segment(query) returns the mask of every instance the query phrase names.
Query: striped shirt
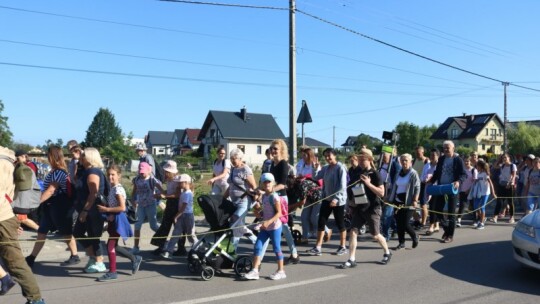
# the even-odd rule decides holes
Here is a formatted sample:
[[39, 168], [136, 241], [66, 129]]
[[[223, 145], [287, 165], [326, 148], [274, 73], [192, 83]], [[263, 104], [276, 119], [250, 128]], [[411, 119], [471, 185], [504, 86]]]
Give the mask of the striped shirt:
[[55, 196], [61, 192], [58, 191], [62, 191], [62, 193], [67, 193], [67, 185], [66, 187], [67, 181], [67, 177], [68, 175], [66, 171], [59, 169], [54, 169], [48, 173], [44, 180], [43, 187], [44, 189], [48, 189], [49, 187], [52, 183], [56, 183], [57, 184], [57, 188], [54, 193], [53, 196]]

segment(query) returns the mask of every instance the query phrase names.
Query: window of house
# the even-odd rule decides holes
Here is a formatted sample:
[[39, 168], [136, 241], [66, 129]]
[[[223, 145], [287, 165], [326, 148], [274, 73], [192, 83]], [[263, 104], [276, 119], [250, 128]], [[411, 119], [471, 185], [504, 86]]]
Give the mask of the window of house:
[[451, 137], [452, 139], [456, 139], [458, 136], [458, 130], [456, 129], [452, 129], [451, 132]]
[[499, 131], [499, 136], [502, 136], [502, 129], [498, 129]]
[[489, 129], [486, 128], [485, 130], [486, 132], [485, 131], [486, 135], [485, 133], [486, 136], [489, 135]]
[[262, 154], [262, 146], [258, 145], [256, 149], [257, 150], [257, 154], [259, 155]]
[[482, 144], [482, 150], [485, 151], [486, 149], [485, 144]]
[[216, 130], [215, 129], [211, 129], [210, 132], [210, 137], [214, 137], [216, 134]]
[[244, 154], [245, 152], [245, 145], [237, 145], [238, 150], [239, 148]]

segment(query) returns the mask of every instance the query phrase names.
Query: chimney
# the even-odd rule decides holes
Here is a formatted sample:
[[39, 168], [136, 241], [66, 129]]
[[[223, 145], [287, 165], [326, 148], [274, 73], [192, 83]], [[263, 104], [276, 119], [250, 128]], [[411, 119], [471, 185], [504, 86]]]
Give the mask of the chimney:
[[240, 111], [240, 115], [242, 120], [245, 122], [247, 122], [247, 111], [245, 106], [243, 106], [243, 107]]

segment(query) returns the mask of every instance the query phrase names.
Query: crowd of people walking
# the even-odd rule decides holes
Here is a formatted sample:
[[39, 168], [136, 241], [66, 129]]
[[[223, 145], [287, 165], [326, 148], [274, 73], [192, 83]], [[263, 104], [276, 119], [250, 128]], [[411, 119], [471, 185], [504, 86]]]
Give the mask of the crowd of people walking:
[[[225, 147], [218, 147], [211, 178], [207, 181], [212, 193], [233, 201], [236, 210], [231, 219], [233, 235], [232, 245], [236, 248], [244, 235], [254, 244], [254, 269], [245, 275], [245, 280], [259, 279], [258, 269], [270, 240], [278, 262], [277, 270], [269, 277], [274, 280], [286, 279], [285, 266], [300, 263], [299, 245], [313, 245], [304, 252], [304, 256], [320, 256], [324, 253], [323, 244], [331, 239], [334, 224], [339, 245], [333, 254], [348, 257], [338, 268], [344, 269], [356, 267], [357, 236], [366, 230], [382, 249], [381, 265], [389, 264], [396, 251], [407, 247], [407, 234], [413, 249], [419, 246], [422, 235], [429, 236], [443, 230], [441, 243], [451, 243], [456, 235], [456, 229], [464, 225], [468, 216], [474, 229], [483, 230], [487, 221], [486, 206], [492, 197], [497, 202], [489, 221], [495, 225], [508, 216], [508, 223], [514, 223], [516, 206], [522, 207], [527, 214], [538, 208], [540, 189], [540, 159], [530, 154], [518, 162], [506, 153], [491, 163], [474, 152], [469, 155], [457, 155], [452, 141], [444, 141], [441, 151], [432, 148], [427, 156], [423, 147], [416, 147], [414, 155], [383, 152], [377, 160], [371, 149], [364, 148], [348, 157], [348, 166], [338, 160], [338, 152], [330, 147], [321, 153], [326, 164], [321, 164], [313, 149], [304, 146], [299, 162], [293, 166], [288, 163], [287, 145], [282, 139], [275, 139], [266, 151], [267, 159], [262, 165], [262, 178], [257, 181], [251, 167], [243, 161], [243, 150], [233, 149], [227, 154]], [[152, 253], [166, 259], [187, 254], [186, 241], [196, 243], [194, 212], [194, 198], [192, 178], [186, 174], [179, 174], [176, 162], [169, 160], [163, 165], [164, 181], [156, 177], [156, 164], [143, 145], [136, 146], [140, 159], [137, 176], [132, 180], [133, 190], [130, 199], [121, 183], [122, 169], [115, 164], [105, 169], [98, 150], [90, 147], [82, 148], [74, 141], [70, 141], [71, 162], [67, 163], [61, 147], [51, 146], [46, 154], [52, 169], [44, 179], [42, 192], [33, 203], [28, 203], [35, 192], [36, 178], [22, 151], [2, 158], [16, 165], [9, 171], [14, 177], [13, 211], [6, 209], [7, 200], [0, 205], [6, 212], [0, 214], [0, 239], [15, 241], [19, 221], [37, 231], [37, 241], [30, 255], [22, 259], [16, 245], [0, 245], [0, 255], [8, 272], [0, 267], [1, 294], [5, 294], [14, 286], [13, 277], [19, 282], [29, 303], [44, 303], [31, 271], [49, 233], [57, 230], [65, 242], [70, 255], [61, 265], [68, 266], [81, 264], [76, 241], [80, 244], [89, 258], [82, 270], [88, 273], [104, 273], [95, 279], [101, 283], [118, 279], [117, 266], [117, 253], [131, 260], [131, 274], [136, 274], [143, 260], [140, 254], [141, 229], [146, 220], [155, 234], [149, 243], [157, 247]], [[292, 214], [301, 208], [301, 237], [293, 236], [294, 217], [283, 220], [283, 209]], [[133, 230], [126, 214], [129, 199], [136, 208], [137, 217]], [[243, 222], [251, 207], [259, 221], [256, 225]], [[157, 207], [161, 199], [166, 200], [161, 225], [157, 221]], [[134, 236], [134, 246], [129, 251], [118, 243]], [[285, 259], [280, 242], [283, 233], [290, 255]], [[33, 222], [28, 216], [39, 207], [39, 222]], [[109, 236], [104, 250], [100, 240], [105, 230]], [[104, 262], [104, 252], [108, 255], [108, 269]], [[397, 242], [393, 243], [393, 234], [397, 234]], [[249, 227], [258, 230], [257, 237]]]

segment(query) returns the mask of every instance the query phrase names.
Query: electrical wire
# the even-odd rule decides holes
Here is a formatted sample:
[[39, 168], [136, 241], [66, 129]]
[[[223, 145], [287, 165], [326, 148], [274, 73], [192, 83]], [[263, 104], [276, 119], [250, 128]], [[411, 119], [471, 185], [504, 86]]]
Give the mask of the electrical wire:
[[158, 1], [165, 2], [172, 2], [188, 4], [206, 5], [217, 6], [233, 7], [242, 8], [262, 9], [277, 10], [289, 10], [289, 8], [280, 7], [262, 6], [251, 5], [235, 4], [213, 2], [195, 1], [179, 0], [160, 0]]
[[359, 36], [373, 41], [380, 44], [393, 48], [397, 50], [423, 59], [446, 67], [466, 73], [475, 76], [503, 84], [504, 83], [525, 89], [540, 92], [540, 89], [536, 89], [528, 87], [518, 85], [508, 82], [503, 81], [489, 76], [484, 75], [474, 72], [449, 64], [443, 62], [420, 54], [386, 42], [376, 38], [369, 36], [336, 23], [314, 15], [301, 10], [296, 9], [297, 12], [314, 19]]

